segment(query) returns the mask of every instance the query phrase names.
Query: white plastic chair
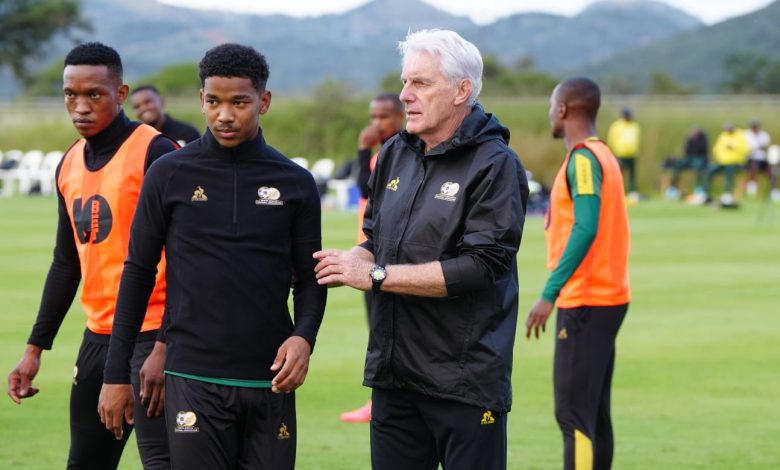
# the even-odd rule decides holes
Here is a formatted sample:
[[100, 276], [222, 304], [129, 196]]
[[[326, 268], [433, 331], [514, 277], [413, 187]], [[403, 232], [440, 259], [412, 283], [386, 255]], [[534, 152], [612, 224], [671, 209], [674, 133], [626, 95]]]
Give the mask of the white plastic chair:
[[300, 166], [304, 168], [308, 169], [309, 165], [308, 159], [304, 157], [294, 157], [290, 159]]
[[63, 157], [63, 152], [54, 150], [47, 153], [44, 157], [38, 173], [37, 179], [40, 185], [41, 195], [48, 196], [54, 193], [56, 169]]
[[2, 188], [0, 191], [0, 196], [9, 197], [13, 194], [14, 181], [17, 177], [21, 162], [26, 153], [20, 150], [15, 149], [5, 152], [4, 159], [3, 161], [16, 161], [17, 163], [16, 167], [9, 169], [0, 169], [0, 181], [2, 181]]
[[326, 181], [330, 179], [334, 171], [335, 167], [335, 160], [328, 158], [324, 158], [316, 161], [312, 166], [310, 170], [316, 182], [317, 181]]

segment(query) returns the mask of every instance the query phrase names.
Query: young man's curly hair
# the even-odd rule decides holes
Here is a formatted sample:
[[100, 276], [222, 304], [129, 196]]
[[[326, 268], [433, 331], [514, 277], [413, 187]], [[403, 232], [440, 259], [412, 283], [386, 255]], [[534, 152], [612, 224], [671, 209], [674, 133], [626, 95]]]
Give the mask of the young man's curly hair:
[[205, 83], [205, 79], [212, 76], [249, 78], [253, 85], [258, 92], [264, 91], [269, 75], [269, 68], [264, 56], [250, 46], [229, 43], [217, 46], [207, 51], [199, 65], [199, 74], [202, 87]]
[[77, 46], [68, 53], [64, 61], [64, 66], [88, 65], [101, 66], [106, 66], [114, 80], [121, 84], [123, 77], [123, 68], [120, 56], [115, 49], [98, 42], [89, 42]]

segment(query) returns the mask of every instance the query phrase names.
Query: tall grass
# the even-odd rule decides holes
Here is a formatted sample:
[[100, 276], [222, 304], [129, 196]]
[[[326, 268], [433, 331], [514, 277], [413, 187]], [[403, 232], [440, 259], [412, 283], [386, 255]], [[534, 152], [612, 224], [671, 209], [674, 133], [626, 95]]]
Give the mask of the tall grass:
[[[620, 97], [605, 96], [597, 125], [600, 134], [603, 138], [610, 123], [617, 118], [622, 107], [631, 107], [642, 128], [642, 146], [638, 167], [640, 190], [646, 193], [657, 192], [661, 164], [667, 156], [681, 154], [686, 135], [695, 126], [703, 128], [709, 137], [711, 146], [726, 121], [745, 127], [751, 118], [758, 118], [770, 134], [780, 141], [780, 121], [777, 117], [780, 106], [780, 97], [762, 96]], [[302, 156], [314, 160], [325, 157], [334, 158], [338, 163], [355, 156], [357, 135], [367, 122], [368, 98], [354, 99], [346, 97], [324, 98], [318, 101], [281, 97], [274, 97], [269, 113], [261, 118], [261, 124], [268, 142], [289, 156]], [[484, 99], [483, 104], [486, 110], [495, 114], [512, 133], [510, 145], [520, 156], [526, 167], [545, 183], [551, 182], [565, 151], [561, 142], [553, 141], [550, 135], [548, 116], [548, 101], [547, 97], [495, 98]], [[60, 102], [56, 100], [42, 101], [20, 101], [0, 104], [0, 150], [39, 148], [43, 150], [66, 149], [77, 137]], [[205, 120], [200, 112], [197, 97], [193, 96], [192, 100], [181, 99], [169, 100], [168, 110], [173, 115], [205, 130]]]

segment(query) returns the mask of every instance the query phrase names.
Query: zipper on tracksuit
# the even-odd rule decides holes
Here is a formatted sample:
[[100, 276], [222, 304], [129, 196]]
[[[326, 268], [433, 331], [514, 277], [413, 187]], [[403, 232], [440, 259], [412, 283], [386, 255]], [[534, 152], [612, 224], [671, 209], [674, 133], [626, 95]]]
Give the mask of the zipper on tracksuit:
[[238, 233], [237, 226], [237, 210], [238, 176], [238, 162], [234, 160], [233, 165], [233, 210], [232, 214], [233, 230], [234, 235]]
[[[427, 167], [425, 156], [422, 156], [421, 166], [422, 170], [420, 177], [419, 182], [414, 190], [414, 193], [405, 209], [404, 218], [405, 216], [404, 225], [400, 232], [397, 240], [393, 247], [393, 261], [398, 264], [398, 253], [408, 227], [411, 217], [412, 209], [417, 198], [426, 181]], [[391, 370], [393, 370], [391, 359], [394, 347], [394, 338], [396, 326], [396, 317], [395, 313], [396, 309], [396, 299], [393, 298], [392, 312], [390, 326], [390, 340], [386, 357], [385, 359]], [[415, 174], [419, 174], [417, 171]]]

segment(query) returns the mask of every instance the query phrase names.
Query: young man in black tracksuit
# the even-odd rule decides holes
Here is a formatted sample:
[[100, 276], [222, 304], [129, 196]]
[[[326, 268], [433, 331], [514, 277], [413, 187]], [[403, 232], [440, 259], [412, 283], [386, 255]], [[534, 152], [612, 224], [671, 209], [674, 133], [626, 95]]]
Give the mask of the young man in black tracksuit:
[[518, 287], [516, 257], [522, 233], [528, 190], [526, 175], [516, 154], [507, 146], [509, 131], [475, 101], [481, 85], [482, 61], [478, 49], [450, 30], [413, 32], [402, 44], [404, 89], [399, 96], [406, 106], [407, 129], [384, 144], [370, 182], [370, 195], [363, 226], [367, 241], [347, 252], [326, 249], [318, 253], [317, 277], [322, 284], [345, 285], [374, 292], [364, 384], [372, 388], [371, 447], [373, 469], [455, 469], [505, 469], [507, 465], [506, 416], [511, 406], [511, 367], [517, 317]]
[[[140, 307], [148, 295], [155, 266], [164, 247], [168, 268], [168, 293], [165, 332], [167, 345], [165, 410], [173, 467], [218, 469], [249, 468], [292, 469], [295, 461], [296, 423], [293, 391], [304, 382], [309, 358], [324, 312], [326, 290], [315, 281], [313, 253], [321, 247], [320, 204], [315, 182], [309, 173], [266, 144], [258, 125], [259, 115], [267, 112], [272, 95], [264, 88], [269, 72], [264, 57], [249, 47], [226, 43], [207, 52], [200, 64], [201, 101], [209, 129], [202, 138], [154, 163], [144, 183], [132, 229], [128, 258], [122, 276], [115, 323], [108, 356], [100, 412], [109, 430], [120, 426], [133, 398], [127, 393], [129, 354], [139, 323]], [[292, 283], [294, 296], [294, 323], [290, 317], [286, 301]]]

